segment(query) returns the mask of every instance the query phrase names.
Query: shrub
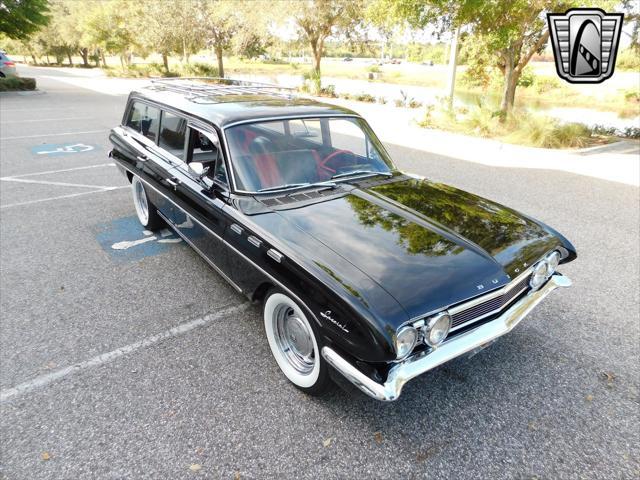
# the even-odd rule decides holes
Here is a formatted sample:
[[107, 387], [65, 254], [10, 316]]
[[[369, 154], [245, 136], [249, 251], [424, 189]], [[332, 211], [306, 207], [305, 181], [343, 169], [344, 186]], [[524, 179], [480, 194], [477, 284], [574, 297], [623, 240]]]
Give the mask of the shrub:
[[535, 81], [535, 75], [532, 67], [530, 65], [525, 67], [520, 76], [518, 80], [517, 85], [521, 87], [529, 87], [533, 85]]
[[560, 87], [561, 85], [560, 81], [554, 77], [539, 77], [535, 79], [534, 88], [537, 94], [542, 94], [553, 90]]
[[640, 69], [640, 53], [632, 48], [627, 48], [618, 54], [616, 62], [616, 67], [622, 70], [636, 70], [636, 71]]
[[36, 89], [36, 81], [34, 78], [20, 77], [4, 77], [0, 79], [0, 91], [27, 91]]
[[376, 99], [374, 96], [367, 93], [363, 93], [355, 95], [354, 99], [357, 101], [372, 103], [376, 103]]
[[637, 103], [640, 103], [640, 92], [636, 90], [628, 90], [624, 92], [624, 97], [626, 101]]
[[181, 70], [182, 75], [200, 76], [213, 77], [218, 77], [218, 71], [217, 67], [209, 64], [201, 63], [196, 63], [184, 65]]
[[367, 69], [368, 72], [373, 73], [381, 73], [381, 68], [377, 65], [376, 64], [369, 66]]
[[301, 90], [310, 93], [313, 95], [317, 95], [321, 93], [321, 74], [313, 69], [303, 74], [304, 85], [301, 88]]

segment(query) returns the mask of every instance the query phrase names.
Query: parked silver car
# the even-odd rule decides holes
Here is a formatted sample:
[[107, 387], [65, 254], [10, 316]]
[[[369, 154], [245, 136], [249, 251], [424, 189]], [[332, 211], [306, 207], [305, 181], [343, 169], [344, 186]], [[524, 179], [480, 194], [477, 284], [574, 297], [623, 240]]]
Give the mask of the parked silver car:
[[8, 57], [4, 51], [0, 51], [0, 77], [16, 76], [17, 72], [15, 63]]

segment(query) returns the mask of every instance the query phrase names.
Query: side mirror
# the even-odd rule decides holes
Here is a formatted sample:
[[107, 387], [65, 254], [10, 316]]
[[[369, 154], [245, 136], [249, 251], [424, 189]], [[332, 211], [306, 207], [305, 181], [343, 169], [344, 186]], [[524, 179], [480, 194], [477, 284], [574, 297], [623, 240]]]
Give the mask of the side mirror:
[[216, 160], [207, 160], [205, 161], [197, 162], [193, 161], [188, 164], [189, 168], [194, 172], [201, 178], [207, 175], [210, 169], [215, 166]]

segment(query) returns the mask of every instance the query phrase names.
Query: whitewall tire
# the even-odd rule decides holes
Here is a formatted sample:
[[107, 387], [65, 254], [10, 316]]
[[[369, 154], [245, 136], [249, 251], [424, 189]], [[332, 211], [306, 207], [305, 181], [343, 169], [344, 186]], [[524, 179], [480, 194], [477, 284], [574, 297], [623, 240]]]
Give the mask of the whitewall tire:
[[155, 205], [148, 199], [144, 185], [138, 177], [134, 176], [131, 182], [133, 199], [136, 214], [142, 226], [149, 230], [156, 230], [162, 227], [164, 223], [162, 219], [158, 214]]
[[283, 293], [273, 290], [267, 296], [264, 304], [263, 315], [266, 335], [273, 355], [278, 365], [288, 380], [301, 390], [315, 394], [323, 393], [327, 388], [330, 382], [327, 370], [327, 365], [320, 353], [321, 345], [319, 345], [315, 330], [307, 318], [302, 308], [288, 296]]

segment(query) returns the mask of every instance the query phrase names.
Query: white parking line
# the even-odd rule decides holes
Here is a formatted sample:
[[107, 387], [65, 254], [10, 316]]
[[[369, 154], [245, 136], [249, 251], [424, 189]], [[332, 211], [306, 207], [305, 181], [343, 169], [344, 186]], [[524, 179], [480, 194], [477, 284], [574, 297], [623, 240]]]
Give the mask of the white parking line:
[[81, 170], [103, 167], [108, 166], [115, 166], [115, 163], [104, 163], [102, 164], [97, 164], [93, 165], [70, 168], [55, 170], [37, 172], [33, 173], [14, 175], [7, 177], [2, 178], [21, 178], [31, 176], [36, 176], [40, 175], [51, 174]]
[[102, 189], [93, 191], [70, 194], [65, 195], [34, 200], [16, 203], [4, 205], [0, 205], [0, 209], [4, 209], [9, 208], [34, 204], [38, 203], [51, 201], [70, 198], [82, 196], [96, 193], [100, 193], [105, 192], [122, 189], [127, 189], [132, 187], [129, 186], [122, 186], [118, 187], [110, 187], [107, 189]]
[[49, 181], [28, 179], [20, 178], [6, 177], [2, 177], [0, 180], [3, 181], [33, 184], [38, 184], [58, 186], [72, 187], [87, 188], [92, 188], [108, 190], [114, 187], [106, 186], [85, 184], [81, 184], [62, 182]]
[[208, 324], [225, 316], [235, 314], [247, 309], [250, 303], [246, 302], [241, 304], [224, 308], [216, 313], [192, 320], [155, 335], [149, 337], [117, 349], [97, 356], [82, 362], [77, 363], [56, 371], [40, 376], [11, 388], [0, 391], [0, 402], [4, 402], [14, 397], [46, 386], [51, 383], [83, 370], [105, 364], [125, 355], [133, 353], [139, 350], [156, 344], [164, 340], [172, 338]]
[[9, 124], [9, 125], [21, 123], [26, 123], [43, 122], [54, 121], [56, 122], [64, 120], [88, 120], [96, 117], [62, 117], [60, 118], [38, 119], [17, 120], [5, 121], [0, 121], [0, 125], [3, 124]]
[[12, 140], [21, 139], [38, 138], [58, 136], [78, 135], [85, 134], [100, 133], [104, 133], [109, 130], [103, 129], [101, 130], [82, 131], [76, 132], [54, 133], [33, 135], [19, 136], [3, 137], [2, 140]]

